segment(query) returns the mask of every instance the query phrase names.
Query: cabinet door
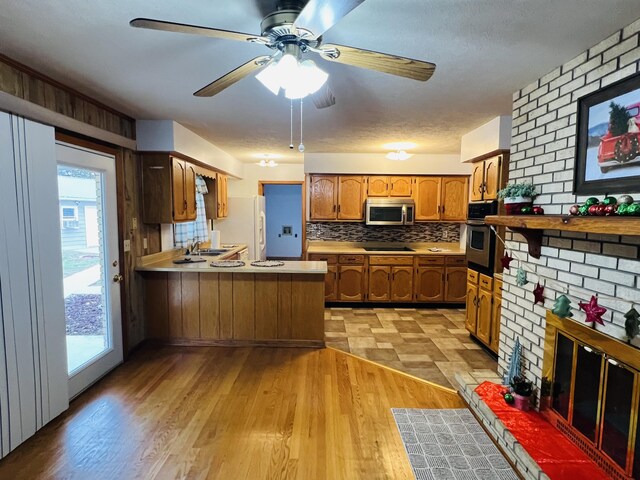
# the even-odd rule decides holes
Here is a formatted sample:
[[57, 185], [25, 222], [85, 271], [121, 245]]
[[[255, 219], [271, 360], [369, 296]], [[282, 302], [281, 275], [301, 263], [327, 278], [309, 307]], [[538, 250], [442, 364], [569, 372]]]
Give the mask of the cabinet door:
[[390, 186], [389, 195], [393, 197], [411, 197], [412, 193], [412, 183], [413, 177], [403, 176], [391, 176], [389, 182]]
[[477, 329], [477, 303], [478, 287], [473, 283], [467, 283], [466, 302], [466, 315], [465, 326], [470, 333], [475, 334]]
[[338, 180], [338, 184], [337, 218], [343, 220], [363, 220], [363, 176], [340, 176]]
[[338, 288], [339, 296], [339, 300], [344, 301], [364, 301], [364, 271], [365, 267], [361, 265], [338, 265], [339, 271]]
[[484, 171], [484, 162], [477, 162], [472, 164], [471, 186], [470, 201], [479, 201], [483, 199], [483, 193]]
[[389, 196], [389, 176], [368, 176], [368, 184], [367, 197], [385, 197]]
[[226, 217], [228, 216], [228, 176], [226, 175], [222, 175], [222, 186], [223, 188], [222, 193], [222, 197], [221, 197], [223, 205], [223, 216]]
[[317, 176], [315, 175], [311, 177], [310, 194], [310, 216], [311, 220], [335, 220], [337, 217], [337, 210], [336, 206], [337, 200], [337, 176]]
[[174, 221], [186, 221], [188, 218], [187, 211], [187, 207], [185, 195], [185, 188], [186, 166], [184, 161], [173, 158], [171, 163], [172, 167], [172, 179], [173, 201], [173, 215]]
[[440, 216], [441, 202], [441, 177], [417, 177], [414, 187], [414, 196], [416, 212], [415, 213], [415, 221], [428, 220], [439, 220]]
[[443, 287], [444, 267], [418, 267], [416, 281], [416, 301], [431, 302], [442, 301], [444, 297]]
[[325, 301], [334, 301], [338, 299], [338, 293], [337, 289], [338, 285], [337, 276], [337, 265], [327, 265], [327, 272], [325, 276]]
[[413, 299], [413, 267], [392, 267], [391, 272], [391, 300], [398, 302], [411, 302]]
[[216, 179], [216, 190], [217, 212], [217, 218], [223, 218], [227, 216], [227, 176], [222, 174], [217, 174]]
[[484, 161], [484, 194], [483, 196], [484, 200], [493, 200], [497, 199], [497, 195], [501, 179], [500, 176], [502, 165], [502, 156], [498, 156]]
[[441, 220], [446, 221], [466, 221], [468, 204], [467, 195], [467, 177], [446, 177], [442, 179], [441, 212]]
[[467, 279], [467, 267], [446, 267], [445, 286], [445, 301], [450, 302], [464, 302], [465, 300]]
[[488, 345], [490, 344], [491, 330], [492, 302], [492, 293], [491, 291], [480, 288], [478, 292], [478, 308], [476, 336], [483, 342]]
[[369, 278], [368, 299], [371, 301], [386, 301], [390, 300], [390, 284], [391, 266], [369, 266]]
[[501, 307], [502, 297], [501, 292], [497, 294], [494, 290], [493, 300], [491, 328], [490, 349], [496, 353], [498, 353], [499, 345], [500, 325], [501, 315]]
[[195, 220], [197, 215], [196, 200], [196, 171], [194, 166], [189, 163], [185, 163], [185, 181], [184, 185], [186, 205], [186, 211], [187, 219], [191, 221]]

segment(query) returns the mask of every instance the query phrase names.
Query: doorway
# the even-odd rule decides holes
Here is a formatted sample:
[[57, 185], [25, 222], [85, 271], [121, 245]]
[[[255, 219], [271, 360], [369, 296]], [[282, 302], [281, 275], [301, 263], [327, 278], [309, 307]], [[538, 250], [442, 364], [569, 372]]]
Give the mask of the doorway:
[[305, 234], [304, 189], [303, 182], [261, 182], [259, 184], [259, 194], [265, 196], [266, 232], [266, 254], [268, 259], [275, 259], [298, 260], [302, 259]]
[[120, 288], [121, 279], [119, 261], [116, 184], [116, 160], [114, 155], [58, 141], [56, 145], [56, 158], [58, 166], [58, 188], [62, 253], [68, 373], [69, 377], [69, 397], [73, 398], [122, 362], [123, 358]]

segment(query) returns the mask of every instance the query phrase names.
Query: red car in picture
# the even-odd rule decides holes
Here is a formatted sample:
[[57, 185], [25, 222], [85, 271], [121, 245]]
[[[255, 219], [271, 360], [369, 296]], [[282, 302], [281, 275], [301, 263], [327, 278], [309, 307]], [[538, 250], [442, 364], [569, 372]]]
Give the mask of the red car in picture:
[[602, 138], [598, 150], [598, 163], [601, 170], [604, 173], [615, 167], [626, 166], [632, 164], [640, 163], [640, 102], [627, 106], [627, 111], [630, 115], [628, 133], [614, 137], [609, 130]]

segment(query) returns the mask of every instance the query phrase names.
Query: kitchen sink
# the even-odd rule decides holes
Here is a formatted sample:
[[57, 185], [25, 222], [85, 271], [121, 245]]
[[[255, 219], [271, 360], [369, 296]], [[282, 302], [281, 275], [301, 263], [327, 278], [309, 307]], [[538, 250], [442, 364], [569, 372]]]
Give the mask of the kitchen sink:
[[203, 250], [199, 250], [197, 254], [203, 256], [215, 256], [220, 255], [226, 253], [232, 249], [201, 249]]
[[416, 251], [413, 249], [405, 246], [401, 246], [399, 247], [364, 247], [364, 250], [370, 252], [375, 252], [379, 251], [384, 252], [411, 252]]

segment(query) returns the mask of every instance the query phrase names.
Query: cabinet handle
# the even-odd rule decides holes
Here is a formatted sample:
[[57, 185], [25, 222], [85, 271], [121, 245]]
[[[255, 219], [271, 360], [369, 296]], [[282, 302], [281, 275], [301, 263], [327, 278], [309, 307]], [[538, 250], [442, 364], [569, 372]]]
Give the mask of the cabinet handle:
[[334, 203], [333, 207], [333, 210], [331, 211], [336, 212], [336, 205]]
[[441, 213], [443, 213], [444, 215], [445, 211], [445, 205], [442, 205], [442, 208]]
[[339, 204], [337, 208], [338, 213], [340, 213], [341, 209], [341, 207]]
[[186, 212], [187, 208], [187, 202], [185, 199], [184, 204], [184, 209]]

